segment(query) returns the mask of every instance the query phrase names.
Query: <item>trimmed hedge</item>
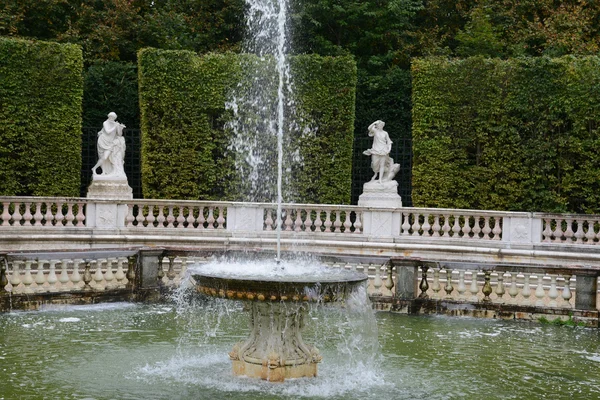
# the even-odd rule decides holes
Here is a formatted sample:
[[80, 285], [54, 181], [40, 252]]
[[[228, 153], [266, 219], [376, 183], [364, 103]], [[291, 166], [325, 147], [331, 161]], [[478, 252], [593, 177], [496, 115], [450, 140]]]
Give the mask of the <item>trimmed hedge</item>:
[[83, 61], [80, 47], [75, 45], [0, 38], [0, 139], [0, 195], [78, 196], [81, 170], [81, 148], [82, 76]]
[[[138, 54], [138, 61], [142, 140], [142, 177], [144, 196], [149, 198], [214, 199], [240, 200], [244, 198], [240, 192], [247, 178], [234, 169], [234, 155], [227, 149], [232, 139], [232, 132], [225, 128], [233, 113], [225, 110], [225, 103], [231, 90], [241, 82], [244, 72], [240, 66], [240, 61], [255, 63], [259, 60], [250, 55], [222, 54], [210, 54], [199, 56], [192, 52], [143, 49]], [[314, 135], [306, 135], [292, 140], [294, 150], [298, 149], [304, 161], [303, 168], [290, 171], [294, 178], [295, 196], [284, 201], [314, 201], [330, 203], [349, 203], [350, 196], [356, 67], [352, 59], [312, 56], [298, 56], [291, 59], [291, 67], [295, 74], [296, 101], [300, 125], [320, 127]]]
[[600, 57], [569, 57], [555, 59], [545, 58], [494, 59], [474, 58], [451, 60], [440, 58], [416, 59], [413, 63], [413, 201], [416, 206], [531, 211], [596, 213], [600, 211], [600, 112]]

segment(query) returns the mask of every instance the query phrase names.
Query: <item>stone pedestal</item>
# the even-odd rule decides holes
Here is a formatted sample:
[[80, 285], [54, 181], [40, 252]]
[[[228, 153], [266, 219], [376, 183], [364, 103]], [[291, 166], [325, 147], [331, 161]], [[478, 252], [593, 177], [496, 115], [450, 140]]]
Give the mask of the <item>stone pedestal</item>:
[[363, 193], [359, 196], [358, 205], [365, 207], [396, 208], [402, 207], [402, 202], [397, 190], [398, 184], [397, 182], [393, 180], [381, 182], [378, 180], [365, 183], [363, 187]]
[[129, 200], [133, 199], [132, 188], [129, 186], [126, 178], [106, 178], [100, 175], [96, 175], [88, 188], [87, 199], [99, 200], [96, 202], [88, 202], [86, 210], [86, 227], [97, 228], [111, 229], [124, 227], [128, 208], [127, 204], [119, 204], [113, 200]]
[[315, 347], [304, 343], [301, 335], [306, 311], [305, 306], [301, 303], [267, 302], [254, 302], [249, 304], [251, 313], [250, 324], [250, 337], [245, 341], [237, 343], [229, 355], [231, 359], [234, 374], [257, 378], [273, 382], [280, 382], [290, 378], [313, 377], [317, 376], [317, 364], [323, 359]]

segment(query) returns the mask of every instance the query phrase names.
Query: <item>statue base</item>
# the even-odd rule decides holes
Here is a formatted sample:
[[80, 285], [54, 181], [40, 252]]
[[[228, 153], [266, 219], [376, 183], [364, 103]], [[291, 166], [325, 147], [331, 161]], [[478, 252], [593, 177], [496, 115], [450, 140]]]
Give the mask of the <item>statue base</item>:
[[108, 177], [104, 177], [101, 175], [94, 175], [92, 182], [88, 188], [87, 194], [87, 198], [96, 199], [133, 199], [133, 194], [132, 189], [128, 184], [127, 178]]
[[382, 182], [377, 180], [368, 182], [363, 185], [363, 192], [359, 197], [358, 202], [358, 206], [367, 207], [392, 208], [402, 208], [402, 202], [397, 190], [398, 184], [395, 180], [391, 180]]

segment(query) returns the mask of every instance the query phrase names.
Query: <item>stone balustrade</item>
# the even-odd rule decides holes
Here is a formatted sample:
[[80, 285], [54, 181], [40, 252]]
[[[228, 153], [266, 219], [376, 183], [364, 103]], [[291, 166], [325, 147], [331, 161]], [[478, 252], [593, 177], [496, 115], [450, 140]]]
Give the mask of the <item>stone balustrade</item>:
[[85, 207], [88, 199], [62, 198], [24, 197], [2, 197], [0, 201], [2, 205], [0, 216], [1, 221], [0, 226], [5, 227], [68, 227], [85, 227]]

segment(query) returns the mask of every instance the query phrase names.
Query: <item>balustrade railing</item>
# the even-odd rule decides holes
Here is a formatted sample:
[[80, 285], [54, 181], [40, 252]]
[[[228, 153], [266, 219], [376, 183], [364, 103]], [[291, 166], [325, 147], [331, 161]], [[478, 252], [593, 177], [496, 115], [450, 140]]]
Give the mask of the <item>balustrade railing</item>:
[[125, 218], [125, 227], [150, 228], [166, 228], [189, 229], [203, 230], [204, 229], [214, 229], [221, 230], [226, 229], [227, 203], [190, 202], [182, 201], [135, 200], [127, 202], [128, 208], [128, 212]]
[[84, 253], [77, 254], [69, 253], [48, 253], [40, 256], [19, 254], [4, 256], [0, 270], [0, 292], [5, 291], [15, 294], [34, 294], [89, 291], [101, 291], [127, 288], [132, 283], [135, 276], [135, 256], [125, 256], [121, 253], [107, 254], [94, 258]]
[[548, 214], [540, 214], [539, 217], [543, 220], [542, 241], [545, 242], [567, 244], [580, 244], [595, 245], [600, 243], [600, 216], [596, 215], [570, 215]]
[[0, 201], [0, 217], [1, 221], [0, 226], [45, 227], [81, 227], [85, 226], [85, 211], [86, 199], [65, 198], [23, 197], [3, 197]]
[[463, 210], [426, 209], [407, 208], [402, 210], [402, 214], [401, 235], [406, 236], [434, 238], [455, 238], [478, 240], [501, 240], [502, 236], [502, 224], [504, 213], [483, 211]]
[[[362, 210], [357, 207], [347, 206], [307, 205], [285, 205], [282, 209], [282, 231], [306, 232], [341, 233], [349, 234], [354, 233], [358, 234], [362, 232]], [[269, 206], [264, 208], [264, 230], [269, 231], [276, 230], [277, 226], [276, 215], [276, 207]]]

